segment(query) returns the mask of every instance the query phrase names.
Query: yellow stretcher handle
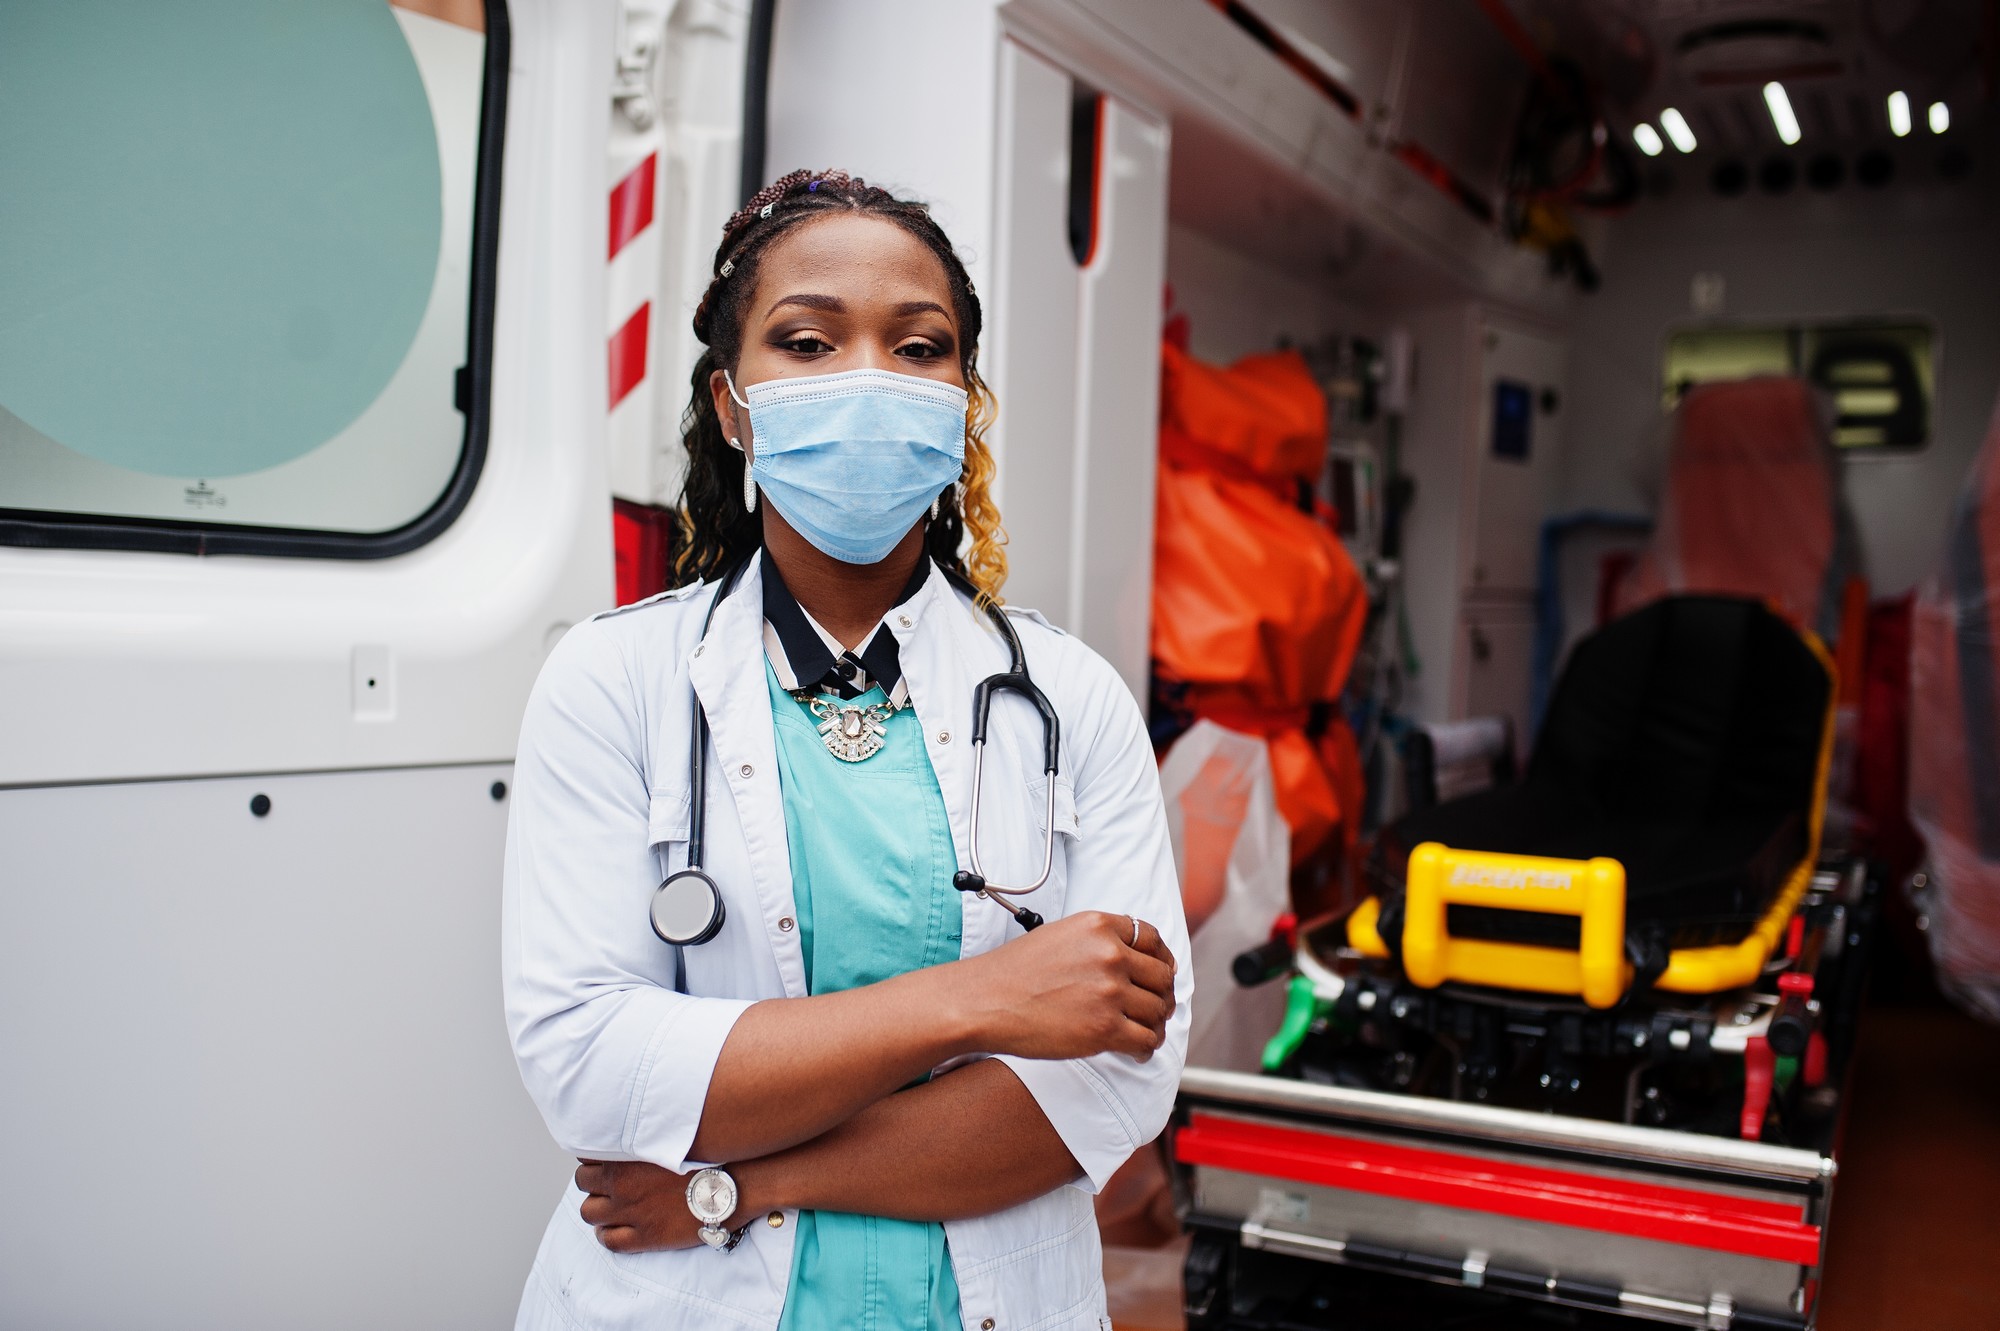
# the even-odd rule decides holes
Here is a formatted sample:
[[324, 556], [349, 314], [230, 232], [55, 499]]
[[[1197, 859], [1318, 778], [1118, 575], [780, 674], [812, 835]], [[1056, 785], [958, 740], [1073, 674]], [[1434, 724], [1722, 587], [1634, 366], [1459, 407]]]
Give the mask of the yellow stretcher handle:
[[[1608, 1008], [1620, 1001], [1632, 981], [1632, 968], [1625, 958], [1625, 872], [1619, 861], [1601, 856], [1585, 861], [1456, 850], [1428, 841], [1410, 852], [1406, 877], [1401, 953], [1404, 972], [1415, 985], [1431, 989], [1447, 981], [1543, 992], [1579, 994], [1591, 1008]], [[1447, 906], [1463, 905], [1581, 917], [1580, 943], [1576, 950], [1451, 937], [1447, 927]]]

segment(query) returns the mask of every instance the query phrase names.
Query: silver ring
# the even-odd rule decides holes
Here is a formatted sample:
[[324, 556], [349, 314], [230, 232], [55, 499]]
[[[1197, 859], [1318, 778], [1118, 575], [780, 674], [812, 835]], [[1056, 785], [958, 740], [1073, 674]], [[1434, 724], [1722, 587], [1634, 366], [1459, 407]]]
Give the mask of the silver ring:
[[1131, 917], [1133, 925], [1133, 935], [1130, 946], [1137, 950], [1138, 946], [1140, 929], [1140, 923], [1136, 917]]

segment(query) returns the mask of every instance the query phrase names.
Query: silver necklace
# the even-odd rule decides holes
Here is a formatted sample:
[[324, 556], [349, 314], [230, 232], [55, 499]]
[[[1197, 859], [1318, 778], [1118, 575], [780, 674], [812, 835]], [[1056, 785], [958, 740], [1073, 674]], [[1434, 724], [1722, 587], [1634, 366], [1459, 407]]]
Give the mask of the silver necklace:
[[886, 722], [900, 707], [889, 702], [860, 705], [844, 703], [835, 697], [820, 695], [802, 699], [819, 722], [818, 731], [829, 752], [838, 759], [850, 763], [862, 762], [879, 752], [887, 743]]

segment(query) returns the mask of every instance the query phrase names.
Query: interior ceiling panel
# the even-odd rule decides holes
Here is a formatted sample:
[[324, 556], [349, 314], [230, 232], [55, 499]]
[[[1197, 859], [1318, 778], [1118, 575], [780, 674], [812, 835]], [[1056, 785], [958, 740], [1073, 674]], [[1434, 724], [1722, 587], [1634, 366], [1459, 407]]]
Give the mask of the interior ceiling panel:
[[[1784, 83], [1809, 144], [1852, 147], [1888, 138], [1884, 98], [1900, 88], [1919, 104], [1949, 100], [1962, 124], [1992, 113], [1995, 77], [2000, 75], [2000, 5], [1993, 0], [1508, 0], [1541, 41], [1576, 58], [1592, 75], [1611, 106], [1634, 119], [1649, 119], [1667, 105], [1687, 114], [1703, 150], [1757, 151], [1780, 146], [1761, 96], [1765, 82]], [[1634, 80], [1635, 63], [1612, 53], [1644, 47], [1654, 56], [1647, 80]]]

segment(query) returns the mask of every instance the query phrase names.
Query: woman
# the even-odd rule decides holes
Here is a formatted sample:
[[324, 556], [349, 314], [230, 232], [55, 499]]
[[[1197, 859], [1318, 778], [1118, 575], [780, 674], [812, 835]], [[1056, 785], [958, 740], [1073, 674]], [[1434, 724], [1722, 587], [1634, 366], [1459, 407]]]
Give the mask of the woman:
[[[582, 1162], [546, 1233], [521, 1306], [521, 1327], [1055, 1328], [1108, 1326], [1090, 1193], [1165, 1124], [1179, 1077], [1188, 1021], [1187, 944], [1153, 759], [1138, 707], [1107, 663], [1030, 612], [1008, 611], [1030, 670], [1060, 717], [1060, 769], [1049, 801], [1039, 714], [1015, 693], [995, 696], [981, 782], [979, 861], [993, 883], [1033, 882], [1054, 820], [1049, 881], [1023, 903], [1049, 920], [1029, 933], [995, 900], [953, 890], [971, 834], [973, 687], [1009, 664], [1008, 646], [986, 613], [1005, 573], [982, 428], [990, 402], [974, 368], [981, 309], [962, 264], [927, 210], [838, 172], [794, 173], [766, 188], [728, 223], [694, 327], [708, 348], [695, 369], [677, 592], [600, 616], [567, 634], [543, 670], [522, 728], [507, 860], [504, 960], [509, 1027], [526, 1084], [559, 1143]], [[646, 924], [656, 885], [687, 863], [694, 697], [708, 720], [704, 863], [725, 904], [719, 933], [676, 954]]]

